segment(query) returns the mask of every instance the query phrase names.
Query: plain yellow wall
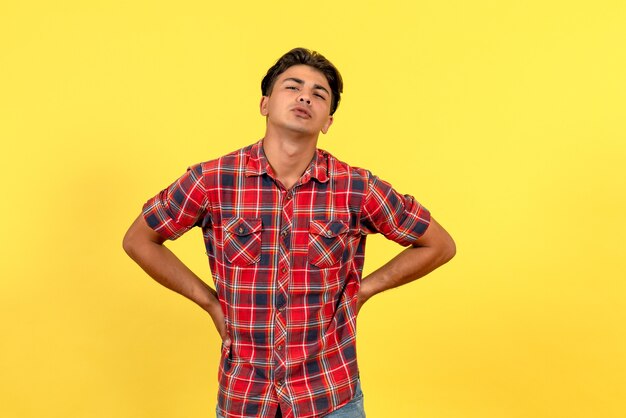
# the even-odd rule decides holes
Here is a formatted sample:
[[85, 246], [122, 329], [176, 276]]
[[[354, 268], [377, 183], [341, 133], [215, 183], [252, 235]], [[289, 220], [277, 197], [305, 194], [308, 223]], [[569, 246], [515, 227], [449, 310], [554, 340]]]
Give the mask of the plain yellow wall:
[[[626, 417], [625, 247], [626, 179], [626, 4], [622, 1], [331, 1], [303, 2], [118, 1], [4, 2], [0, 5], [0, 111], [2, 222], [0, 297], [0, 416], [24, 418], [59, 417], [119, 418], [212, 417], [216, 400], [219, 341], [208, 317], [196, 306], [154, 283], [121, 251], [121, 238], [145, 201], [196, 162], [213, 158], [260, 139], [265, 122], [258, 112], [261, 77], [280, 55], [296, 45], [319, 50], [337, 65], [345, 78], [345, 92], [333, 126], [319, 145], [353, 165], [367, 167], [405, 193], [413, 193], [456, 238], [459, 253], [451, 263], [423, 280], [371, 299], [360, 316], [358, 352], [369, 418]], [[198, 230], [169, 246], [200, 275], [212, 281]], [[365, 269], [370, 272], [401, 249], [380, 237], [371, 237]]]

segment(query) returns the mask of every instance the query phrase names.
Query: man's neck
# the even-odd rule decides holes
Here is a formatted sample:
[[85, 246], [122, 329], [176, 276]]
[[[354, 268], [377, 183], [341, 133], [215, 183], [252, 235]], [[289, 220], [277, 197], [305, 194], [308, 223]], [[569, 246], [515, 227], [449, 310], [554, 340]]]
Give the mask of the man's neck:
[[281, 182], [286, 189], [290, 189], [294, 186], [311, 163], [316, 151], [317, 137], [300, 137], [269, 135], [266, 133], [263, 143], [263, 147], [265, 155], [274, 171], [277, 179]]

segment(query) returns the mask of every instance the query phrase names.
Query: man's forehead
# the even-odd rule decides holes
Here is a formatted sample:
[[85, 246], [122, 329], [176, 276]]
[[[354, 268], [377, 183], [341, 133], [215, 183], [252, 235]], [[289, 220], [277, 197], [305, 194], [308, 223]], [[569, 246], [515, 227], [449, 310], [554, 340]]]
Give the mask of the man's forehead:
[[290, 67], [282, 73], [279, 77], [279, 81], [283, 81], [289, 78], [293, 78], [300, 79], [305, 82], [309, 81], [314, 83], [319, 84], [330, 89], [328, 81], [326, 77], [322, 72], [315, 68], [310, 66], [301, 64], [302, 65], [295, 65]]

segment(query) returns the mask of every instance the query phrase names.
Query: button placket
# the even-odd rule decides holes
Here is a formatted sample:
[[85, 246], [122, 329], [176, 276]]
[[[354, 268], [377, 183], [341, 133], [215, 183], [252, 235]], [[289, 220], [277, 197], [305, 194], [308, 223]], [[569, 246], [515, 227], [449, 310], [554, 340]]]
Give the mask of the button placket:
[[293, 206], [295, 201], [292, 191], [281, 191], [281, 217], [278, 236], [279, 258], [277, 269], [275, 312], [274, 354], [275, 364], [274, 375], [277, 386], [284, 384], [286, 355], [287, 317], [285, 308], [287, 303], [288, 295], [288, 288], [291, 270], [290, 261], [290, 233], [292, 226]]

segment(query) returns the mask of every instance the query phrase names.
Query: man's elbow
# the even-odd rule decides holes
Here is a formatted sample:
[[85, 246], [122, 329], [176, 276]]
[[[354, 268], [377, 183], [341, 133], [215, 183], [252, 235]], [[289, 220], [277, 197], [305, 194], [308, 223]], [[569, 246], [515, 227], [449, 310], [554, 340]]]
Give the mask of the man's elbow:
[[445, 241], [442, 246], [441, 253], [442, 260], [443, 260], [442, 264], [446, 263], [452, 259], [456, 254], [456, 246], [455, 242], [452, 238], [452, 237], [448, 235], [447, 239]]
[[436, 250], [438, 262], [439, 265], [443, 265], [452, 259], [456, 254], [456, 246], [455, 242], [452, 238], [448, 233], [444, 231], [439, 237], [439, 238], [433, 246]]
[[132, 259], [136, 260], [140, 253], [145, 253], [146, 250], [153, 247], [162, 245], [165, 239], [147, 225], [141, 215], [132, 224], [126, 233], [122, 241], [122, 246], [124, 250]]
[[421, 243], [416, 246], [430, 247], [433, 257], [434, 263], [439, 266], [448, 262], [456, 255], [456, 244], [451, 236], [438, 222], [431, 218], [431, 223], [430, 225], [421, 239]]
[[122, 246], [127, 255], [129, 255], [132, 259], [136, 252], [137, 242], [135, 235], [131, 227], [126, 233], [123, 238], [122, 242]]
[[125, 234], [122, 241], [122, 246], [124, 250], [131, 258], [135, 259], [137, 254], [140, 249], [144, 244], [146, 238], [145, 233], [141, 227], [140, 219], [137, 219], [129, 228]]

